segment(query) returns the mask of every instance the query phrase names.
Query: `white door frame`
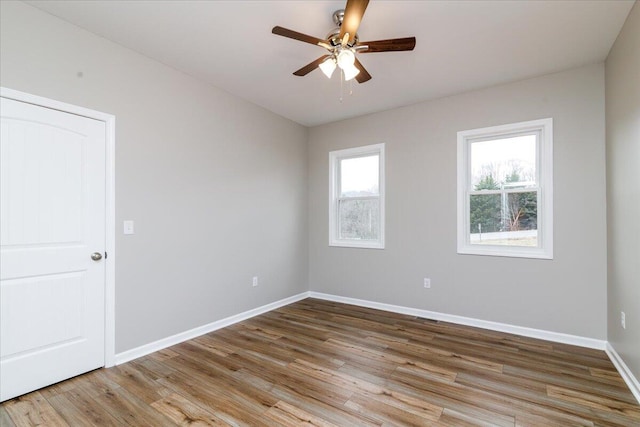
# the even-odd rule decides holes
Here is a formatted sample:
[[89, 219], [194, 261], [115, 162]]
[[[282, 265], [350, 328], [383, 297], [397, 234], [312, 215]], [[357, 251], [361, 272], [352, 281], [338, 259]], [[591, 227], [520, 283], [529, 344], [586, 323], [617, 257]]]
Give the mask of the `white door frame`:
[[105, 270], [105, 367], [115, 366], [115, 241], [115, 116], [42, 97], [6, 88], [0, 86], [0, 97], [6, 98], [81, 116], [104, 122], [106, 135], [105, 136], [106, 144], [105, 163], [106, 179], [105, 188], [105, 218], [106, 222], [105, 251], [107, 255]]

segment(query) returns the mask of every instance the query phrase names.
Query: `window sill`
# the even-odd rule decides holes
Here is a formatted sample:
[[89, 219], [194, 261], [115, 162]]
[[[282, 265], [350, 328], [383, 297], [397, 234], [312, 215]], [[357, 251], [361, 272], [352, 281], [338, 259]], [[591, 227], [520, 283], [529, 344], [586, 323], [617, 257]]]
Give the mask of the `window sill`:
[[499, 247], [491, 246], [475, 245], [473, 246], [467, 246], [460, 248], [460, 246], [456, 252], [460, 255], [476, 255], [485, 256], [508, 257], [518, 258], [541, 259], [553, 260], [553, 254], [540, 248], [512, 247]]
[[384, 249], [384, 243], [380, 242], [362, 241], [331, 241], [329, 244], [330, 247], [340, 247], [351, 248], [372, 249]]

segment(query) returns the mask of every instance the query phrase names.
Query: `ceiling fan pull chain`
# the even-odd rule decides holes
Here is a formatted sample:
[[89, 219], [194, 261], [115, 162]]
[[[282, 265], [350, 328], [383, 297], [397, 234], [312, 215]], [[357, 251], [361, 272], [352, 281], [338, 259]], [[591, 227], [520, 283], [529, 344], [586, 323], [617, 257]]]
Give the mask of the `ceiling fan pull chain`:
[[349, 82], [350, 87], [349, 90], [349, 94], [350, 96], [353, 95], [353, 80], [352, 78]]
[[340, 70], [341, 74], [340, 81], [340, 97], [339, 99], [341, 104], [343, 101], [343, 88], [344, 76], [344, 72], [341, 68]]

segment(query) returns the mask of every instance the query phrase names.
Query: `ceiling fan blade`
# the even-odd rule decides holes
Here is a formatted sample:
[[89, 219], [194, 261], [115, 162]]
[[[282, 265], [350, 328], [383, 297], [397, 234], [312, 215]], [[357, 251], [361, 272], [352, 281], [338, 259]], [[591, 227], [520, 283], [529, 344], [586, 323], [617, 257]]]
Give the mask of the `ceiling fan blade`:
[[289, 38], [301, 41], [312, 44], [317, 45], [321, 43], [326, 43], [326, 41], [318, 38], [301, 33], [288, 29], [278, 26], [274, 26], [271, 33], [278, 35]]
[[371, 79], [372, 77], [367, 71], [357, 58], [356, 58], [354, 63], [355, 67], [359, 69], [361, 71], [355, 77], [355, 78], [358, 82], [359, 83], [363, 83]]
[[401, 38], [375, 41], [359, 42], [357, 46], [368, 46], [367, 49], [358, 50], [358, 53], [373, 53], [377, 52], [400, 51], [409, 51], [414, 49], [416, 42], [416, 37], [409, 37], [407, 38]]
[[324, 55], [319, 58], [296, 71], [293, 74], [297, 76], [304, 76], [312, 71], [318, 67], [326, 58], [330, 57], [330, 55]]
[[342, 39], [347, 32], [349, 35], [349, 44], [353, 41], [359, 27], [369, 1], [370, 0], [348, 0], [345, 9], [344, 16], [339, 37]]

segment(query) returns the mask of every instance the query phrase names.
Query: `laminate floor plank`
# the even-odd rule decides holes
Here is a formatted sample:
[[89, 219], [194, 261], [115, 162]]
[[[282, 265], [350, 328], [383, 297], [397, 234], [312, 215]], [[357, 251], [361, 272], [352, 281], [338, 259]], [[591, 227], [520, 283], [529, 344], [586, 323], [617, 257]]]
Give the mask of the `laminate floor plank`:
[[47, 400], [51, 405], [70, 426], [110, 426], [117, 427], [120, 423], [92, 399], [78, 393], [74, 390], [50, 396]]
[[467, 343], [460, 341], [452, 341], [445, 337], [438, 336], [432, 340], [429, 346], [435, 349], [445, 350], [476, 357], [486, 357], [487, 354], [491, 354], [493, 359], [498, 363], [516, 366], [529, 366], [533, 363], [538, 363], [543, 364], [546, 368], [555, 372], [571, 372], [588, 373], [586, 366], [594, 366], [605, 368], [609, 366], [607, 362], [600, 359], [582, 360], [580, 355], [577, 355], [575, 359], [569, 359], [553, 352], [547, 352], [543, 353], [532, 351], [523, 350], [502, 352], [495, 348], [488, 349], [472, 341]]
[[180, 426], [229, 426], [231, 425], [176, 393], [172, 393], [157, 401], [150, 404], [151, 406]]
[[[550, 420], [563, 420], [559, 425], [570, 423], [584, 426], [593, 415], [590, 409], [567, 404], [560, 400], [549, 399], [547, 394], [543, 394], [532, 389], [528, 390], [501, 385], [497, 387], [491, 387], [492, 383], [476, 379], [475, 383], [467, 385], [459, 380], [465, 377], [461, 373], [454, 384], [440, 384], [437, 388], [434, 383], [412, 382], [412, 386], [425, 392], [438, 393], [455, 398], [464, 403], [473, 405], [480, 399], [483, 408], [490, 409], [496, 413], [515, 415], [535, 414], [549, 417]], [[486, 373], [482, 373], [477, 375], [479, 379]], [[456, 407], [451, 405], [444, 405], [448, 407]]]
[[262, 380], [263, 384], [272, 384], [272, 388], [278, 386], [297, 394], [326, 403], [330, 405], [339, 406], [344, 404], [349, 399], [353, 392], [348, 389], [343, 389], [332, 385], [324, 381], [309, 377], [303, 373], [290, 369], [287, 367], [273, 366], [266, 370], [262, 365], [255, 363], [257, 359], [252, 359], [249, 357], [245, 359], [248, 363], [244, 369], [249, 374]]
[[198, 387], [210, 393], [216, 393], [220, 398], [224, 398], [228, 401], [233, 401], [236, 406], [244, 408], [252, 413], [259, 414], [275, 404], [278, 400], [268, 393], [255, 388], [250, 384], [240, 381], [230, 372], [225, 372], [224, 368], [220, 369], [211, 369], [210, 367], [203, 369], [201, 364], [197, 360], [179, 357], [173, 359], [173, 363], [180, 366], [175, 366], [182, 373], [187, 375], [192, 378], [192, 387]]
[[[279, 318], [285, 321], [292, 321], [301, 322], [308, 325], [314, 325], [329, 331], [335, 335], [345, 336], [351, 338], [358, 335], [363, 335], [362, 330], [355, 326], [345, 322], [341, 323], [336, 323], [335, 318], [331, 317], [324, 318], [320, 316], [310, 317], [300, 316], [294, 313], [287, 313], [279, 316]], [[432, 338], [435, 334], [428, 332], [424, 332], [418, 329], [408, 331], [406, 327], [399, 325], [396, 329], [398, 332], [402, 331], [407, 337], [398, 336], [398, 340], [407, 340], [409, 336], [414, 337], [423, 334], [429, 338]], [[371, 331], [367, 331], [366, 334], [380, 335], [388, 337], [388, 335]]]
[[161, 413], [157, 411], [134, 394], [126, 389], [120, 387], [113, 390], [107, 390], [93, 399], [104, 408], [113, 417], [118, 421], [118, 425], [140, 426], [145, 425], [168, 426], [173, 426], [176, 424], [172, 422]]
[[604, 419], [609, 421], [622, 422], [629, 419], [634, 420], [640, 426], [640, 407], [636, 404], [631, 404], [612, 399], [605, 397], [579, 391], [553, 386], [547, 386], [547, 395], [557, 401], [562, 401], [566, 403], [574, 403], [584, 408], [588, 408], [590, 411], [597, 412]]
[[212, 352], [217, 354], [223, 357], [236, 353], [242, 349], [232, 345], [223, 340], [217, 333], [217, 331], [211, 333], [205, 334], [190, 340], [190, 342], [194, 342], [204, 346], [208, 348]]
[[7, 412], [6, 408], [4, 406], [0, 406], [0, 426], [5, 427], [14, 427], [16, 426], [10, 416]]
[[289, 427], [307, 426], [326, 427], [338, 427], [338, 426], [294, 406], [282, 401], [280, 401], [265, 413], [265, 416], [276, 422], [279, 425]]
[[[422, 399], [417, 398], [389, 388], [382, 387], [338, 371], [332, 371], [310, 363], [305, 361], [297, 361], [290, 365], [291, 369], [298, 370], [312, 377], [322, 380], [339, 387], [352, 390], [356, 394], [367, 397], [369, 401], [375, 401], [376, 403], [385, 404], [420, 416], [437, 419], [443, 408], [432, 404]], [[354, 402], [353, 396], [349, 401]]]
[[478, 418], [472, 415], [471, 416], [451, 409], [445, 408], [445, 409], [438, 420], [437, 426], [464, 427], [494, 427], [496, 424]]
[[604, 379], [610, 380], [610, 383], [623, 389], [627, 388], [626, 387], [625, 383], [612, 364], [611, 367], [607, 369], [593, 368], [589, 368], [589, 372], [593, 377], [597, 377], [600, 382], [603, 378]]
[[229, 396], [216, 389], [207, 386], [207, 383], [200, 382], [197, 377], [190, 376], [182, 372], [178, 371], [165, 378], [159, 379], [158, 382], [172, 389], [199, 407], [206, 408], [216, 417], [232, 425], [261, 425], [261, 411], [257, 413], [253, 404], [246, 407]]
[[440, 321], [333, 302], [309, 298], [111, 368], [97, 370], [0, 404], [0, 426], [5, 427], [40, 426], [297, 426], [581, 426], [588, 427], [607, 426], [640, 427], [640, 407], [605, 352]]
[[52, 385], [43, 389], [39, 390], [40, 394], [46, 399], [52, 396], [72, 390], [76, 388], [80, 384], [88, 380], [86, 379], [94, 374], [95, 370], [84, 375], [80, 375], [69, 379], [64, 381], [59, 382]]
[[[490, 393], [509, 396], [512, 409], [516, 416], [524, 416], [534, 414], [543, 414], [547, 420], [554, 421], [559, 424], [570, 422], [586, 423], [590, 415], [590, 409], [585, 409], [575, 412], [575, 408], [557, 399], [549, 398], [547, 388], [542, 392], [540, 388], [526, 387], [515, 387], [506, 381], [495, 380], [487, 379], [486, 376], [473, 378], [462, 373], [455, 382], [476, 389], [481, 389]], [[536, 402], [535, 406], [530, 404], [530, 402]]]
[[290, 388], [284, 387], [277, 383], [272, 389], [272, 393], [280, 398], [287, 403], [326, 421], [339, 426], [378, 426], [382, 425], [380, 422], [370, 419], [370, 417], [363, 417], [356, 411], [342, 404], [330, 404], [318, 399], [302, 394], [298, 393]]
[[170, 349], [167, 348], [153, 353], [148, 356], [149, 357], [160, 362], [167, 359], [174, 357], [178, 354], [176, 353]]
[[2, 404], [17, 427], [30, 426], [41, 426], [64, 427], [69, 425], [64, 419], [51, 405], [42, 395], [39, 391], [35, 391]]
[[412, 342], [404, 343], [398, 343], [391, 341], [386, 352], [391, 355], [397, 356], [399, 360], [406, 360], [405, 364], [409, 364], [422, 361], [445, 369], [452, 368], [457, 372], [466, 371], [474, 372], [478, 370], [487, 370], [497, 372], [502, 372], [503, 368], [502, 364], [492, 360], [491, 355], [486, 353], [481, 356], [470, 356], [463, 353], [436, 347], [430, 345], [420, 345]]
[[345, 361], [337, 358], [335, 353], [324, 351], [318, 348], [310, 348], [296, 340], [295, 337], [282, 337], [272, 344], [271, 344], [270, 348], [274, 348], [279, 350], [288, 352], [297, 359], [303, 359], [311, 361], [317, 364], [329, 367], [341, 367], [346, 363]]
[[154, 380], [145, 376], [142, 372], [138, 370], [134, 364], [125, 364], [105, 371], [106, 376], [115, 383], [133, 393], [141, 400], [148, 404], [161, 399], [169, 393], [166, 388], [161, 386]]
[[[352, 326], [345, 324], [334, 323], [336, 321], [319, 319], [314, 318], [310, 320], [303, 320], [308, 324], [312, 324], [332, 332], [332, 338], [347, 340], [364, 345], [374, 345], [385, 348], [386, 344], [382, 339], [376, 340], [376, 338], [384, 338], [389, 339], [389, 335], [382, 333], [378, 333], [371, 331], [365, 332], [356, 326]], [[286, 331], [288, 321], [299, 321], [301, 320], [290, 316], [281, 316], [282, 324], [282, 328]], [[409, 337], [397, 337], [397, 341], [407, 341]], [[427, 339], [431, 339], [434, 335], [430, 335]]]
[[[276, 341], [273, 345], [278, 345], [280, 342], [293, 341], [296, 346], [307, 349], [317, 355], [320, 355], [325, 357], [327, 361], [339, 361], [343, 363], [347, 361], [350, 361], [357, 364], [370, 364], [374, 363], [369, 355], [356, 351], [347, 352], [340, 348], [327, 344], [329, 338], [322, 340], [314, 338], [309, 339], [308, 337], [297, 334], [295, 332], [289, 336]], [[374, 347], [380, 347], [378, 344]], [[354, 341], [358, 340], [350, 340]]]
[[623, 401], [633, 404], [637, 402], [624, 382], [621, 384], [617, 382], [611, 382], [609, 377], [604, 378], [586, 375], [559, 375], [555, 373], [551, 373], [533, 368], [526, 368], [506, 366], [503, 372], [506, 376], [505, 378], [516, 378], [523, 381], [526, 384], [539, 384], [554, 385], [579, 390], [592, 391], [596, 390], [597, 394], [605, 396], [611, 396]]
[[399, 408], [397, 406], [368, 399], [358, 394], [356, 394], [344, 405], [357, 411], [361, 416], [366, 417], [381, 423], [383, 425], [426, 426], [440, 417], [441, 411], [435, 414], [434, 418], [429, 419], [422, 415], [417, 415]]
[[402, 373], [394, 373], [392, 381], [405, 387], [399, 389], [408, 394], [412, 394], [444, 408], [455, 408], [458, 412], [472, 416], [477, 419], [503, 426], [514, 426], [514, 409], [510, 402], [505, 397], [489, 393], [483, 390], [473, 390], [455, 383], [450, 384], [432, 381], [426, 381], [422, 378]]

